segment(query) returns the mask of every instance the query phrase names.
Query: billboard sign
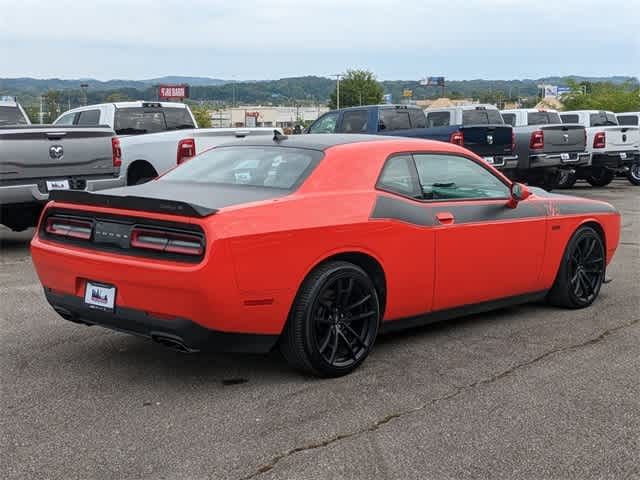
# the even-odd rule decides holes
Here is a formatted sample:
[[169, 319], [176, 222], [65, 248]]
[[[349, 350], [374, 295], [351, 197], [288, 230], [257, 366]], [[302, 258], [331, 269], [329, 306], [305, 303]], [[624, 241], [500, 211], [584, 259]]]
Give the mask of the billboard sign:
[[443, 76], [435, 76], [433, 77], [426, 77], [425, 79], [421, 80], [420, 84], [424, 86], [441, 86], [441, 87], [445, 85], [445, 77]]
[[189, 86], [184, 84], [180, 85], [158, 85], [159, 97], [160, 100], [181, 100], [189, 97]]
[[387, 104], [392, 104], [392, 94], [390, 93], [383, 95], [384, 102]]

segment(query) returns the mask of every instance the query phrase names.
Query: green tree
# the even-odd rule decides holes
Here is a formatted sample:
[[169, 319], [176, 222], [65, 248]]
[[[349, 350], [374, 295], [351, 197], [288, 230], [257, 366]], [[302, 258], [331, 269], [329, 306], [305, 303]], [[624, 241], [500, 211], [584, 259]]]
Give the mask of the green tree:
[[61, 100], [61, 95], [60, 91], [54, 90], [48, 90], [43, 96], [43, 112], [44, 110], [43, 121], [45, 123], [51, 123], [62, 113]]
[[[384, 90], [380, 83], [378, 83], [372, 72], [364, 70], [348, 70], [340, 81], [339, 89], [340, 91], [340, 107], [346, 107], [364, 105], [380, 104], [383, 100]], [[330, 97], [329, 108], [335, 109], [337, 105], [337, 93], [335, 89]]]
[[207, 107], [203, 105], [199, 106], [194, 106], [190, 108], [195, 118], [199, 128], [211, 128], [211, 120], [210, 113]]
[[568, 82], [572, 92], [562, 98], [562, 102], [567, 110], [595, 109], [596, 110], [607, 110], [615, 112], [636, 111], [640, 110], [640, 88], [637, 83], [628, 82], [621, 85], [617, 85], [609, 82], [595, 83], [583, 82], [579, 83], [571, 81]]

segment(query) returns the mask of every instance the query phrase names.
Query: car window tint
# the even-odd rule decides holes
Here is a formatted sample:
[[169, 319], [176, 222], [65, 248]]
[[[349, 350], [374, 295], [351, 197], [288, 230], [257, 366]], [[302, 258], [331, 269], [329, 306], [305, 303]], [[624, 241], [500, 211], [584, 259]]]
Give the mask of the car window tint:
[[618, 115], [617, 117], [619, 125], [632, 126], [638, 126], [639, 122], [638, 121], [638, 116], [632, 115]]
[[565, 123], [579, 123], [579, 115], [575, 114], [563, 114], [565, 115], [561, 115], [562, 122]]
[[498, 110], [494, 109], [489, 109], [478, 107], [480, 108], [463, 110], [463, 125], [473, 125], [496, 124], [503, 124], [504, 122]]
[[286, 189], [290, 189], [301, 182], [309, 173], [322, 156], [321, 152], [303, 149], [279, 147], [222, 147], [209, 150], [193, 158], [161, 177], [158, 181], [173, 181], [240, 186], [245, 187], [260, 187]]
[[604, 112], [599, 112], [594, 114], [590, 114], [590, 126], [605, 126], [618, 125], [617, 118], [612, 113]]
[[167, 128], [167, 130], [188, 129], [195, 128], [195, 125], [187, 109], [188, 108], [164, 108], [163, 110]]
[[64, 115], [58, 119], [55, 123], [57, 125], [73, 125], [74, 119], [76, 115], [76, 113], [70, 113]]
[[324, 115], [311, 126], [308, 133], [335, 133], [336, 129], [336, 125], [338, 117], [338, 112], [332, 112]]
[[410, 111], [411, 128], [426, 128], [426, 118], [424, 113], [422, 110], [413, 108]]
[[400, 110], [391, 108], [384, 108], [379, 111], [379, 131], [389, 131], [410, 129], [411, 127], [409, 115], [409, 112], [405, 109]]
[[151, 133], [161, 132], [166, 130], [165, 116], [161, 109], [154, 109], [142, 107], [131, 107], [129, 108], [117, 108], [115, 114], [115, 130], [117, 134], [128, 135]]
[[99, 124], [100, 118], [100, 110], [87, 110], [79, 113], [77, 123], [77, 125], [90, 126], [94, 126]]
[[554, 112], [527, 112], [527, 119], [528, 125], [536, 125], [553, 124], [562, 123], [558, 114]]
[[352, 111], [345, 111], [343, 115], [342, 125], [341, 126], [340, 131], [344, 133], [367, 133], [368, 110], [354, 110]]
[[509, 197], [509, 188], [491, 172], [470, 159], [458, 156], [439, 154], [415, 154], [414, 159], [424, 199], [429, 200], [464, 199], [500, 199]]
[[512, 113], [503, 113], [502, 116], [505, 123], [514, 126], [516, 125], [516, 114]]
[[391, 158], [387, 161], [383, 169], [378, 182], [378, 188], [397, 193], [402, 195], [416, 198], [420, 196], [420, 192], [416, 177], [412, 159], [410, 155], [399, 155]]
[[431, 127], [450, 126], [450, 112], [429, 112], [427, 115], [427, 127]]

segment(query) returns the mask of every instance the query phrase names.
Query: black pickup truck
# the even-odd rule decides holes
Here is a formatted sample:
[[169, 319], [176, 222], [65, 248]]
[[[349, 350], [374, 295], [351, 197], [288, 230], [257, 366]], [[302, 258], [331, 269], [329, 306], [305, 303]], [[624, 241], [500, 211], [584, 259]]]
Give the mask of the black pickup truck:
[[518, 158], [514, 154], [513, 131], [511, 125], [505, 125], [498, 111], [493, 118], [484, 106], [463, 107], [472, 111], [473, 115], [464, 115], [458, 123], [446, 122], [429, 119], [420, 107], [408, 105], [376, 105], [374, 106], [351, 107], [328, 112], [320, 117], [307, 128], [307, 133], [343, 133], [387, 135], [443, 141], [452, 143], [466, 147], [506, 174], [517, 169]]

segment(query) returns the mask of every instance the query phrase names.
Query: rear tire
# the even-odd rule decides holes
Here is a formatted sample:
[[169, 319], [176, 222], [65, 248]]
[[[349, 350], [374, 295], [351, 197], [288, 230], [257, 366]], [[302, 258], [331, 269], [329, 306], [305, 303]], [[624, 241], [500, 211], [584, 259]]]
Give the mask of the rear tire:
[[558, 179], [557, 188], [562, 189], [567, 189], [572, 188], [575, 184], [577, 180], [577, 175], [575, 171], [573, 173], [569, 170], [561, 170]]
[[597, 187], [603, 187], [609, 184], [613, 180], [614, 176], [614, 171], [610, 170], [603, 167], [593, 167], [590, 173], [586, 179], [592, 186]]
[[640, 162], [637, 162], [632, 165], [627, 173], [627, 178], [631, 184], [635, 185], [636, 186], [640, 186]]
[[576, 231], [568, 243], [562, 258], [557, 276], [547, 299], [550, 304], [561, 307], [575, 309], [587, 307], [593, 303], [598, 296], [605, 274], [605, 251], [603, 241], [599, 233], [591, 227], [583, 226]]
[[343, 261], [331, 261], [319, 266], [308, 275], [299, 290], [286, 325], [279, 342], [280, 349], [287, 362], [295, 369], [321, 377], [336, 377], [345, 375], [356, 369], [367, 357], [376, 339], [380, 320], [380, 307], [376, 289], [370, 278], [359, 266]]

